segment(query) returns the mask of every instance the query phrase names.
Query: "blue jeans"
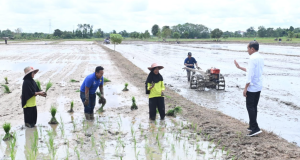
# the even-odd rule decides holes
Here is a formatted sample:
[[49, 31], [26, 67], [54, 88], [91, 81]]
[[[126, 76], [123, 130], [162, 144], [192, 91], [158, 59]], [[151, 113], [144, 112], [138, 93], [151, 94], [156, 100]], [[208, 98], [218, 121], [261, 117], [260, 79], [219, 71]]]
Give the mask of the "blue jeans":
[[[84, 113], [93, 114], [94, 112], [95, 105], [96, 99], [96, 94], [89, 94], [89, 104], [86, 106], [84, 105], [84, 109]], [[84, 92], [80, 92], [80, 97], [83, 103], [83, 105], [85, 100], [86, 100], [85, 94]]]

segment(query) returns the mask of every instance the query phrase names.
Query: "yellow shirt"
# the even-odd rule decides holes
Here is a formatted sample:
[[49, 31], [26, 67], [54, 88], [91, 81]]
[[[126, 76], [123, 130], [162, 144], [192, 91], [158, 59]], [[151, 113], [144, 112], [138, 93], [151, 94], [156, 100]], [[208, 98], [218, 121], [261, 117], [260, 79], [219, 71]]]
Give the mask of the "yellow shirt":
[[150, 98], [159, 97], [163, 97], [161, 96], [161, 92], [165, 90], [165, 87], [163, 81], [160, 81], [156, 83], [155, 84], [154, 86], [151, 90], [149, 88], [152, 86], [151, 83], [147, 83], [147, 87], [149, 87], [146, 89], [150, 90], [149, 99]]
[[31, 107], [35, 107], [36, 105], [36, 96], [35, 96], [31, 97], [31, 98], [27, 100], [26, 104], [23, 108]]

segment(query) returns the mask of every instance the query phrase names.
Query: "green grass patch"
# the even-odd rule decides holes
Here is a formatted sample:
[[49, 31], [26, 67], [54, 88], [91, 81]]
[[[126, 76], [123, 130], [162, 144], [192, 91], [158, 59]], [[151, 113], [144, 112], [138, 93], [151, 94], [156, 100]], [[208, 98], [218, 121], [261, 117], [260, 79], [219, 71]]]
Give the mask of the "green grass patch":
[[2, 85], [4, 88], [4, 93], [11, 93], [11, 92], [8, 86], [6, 85]]

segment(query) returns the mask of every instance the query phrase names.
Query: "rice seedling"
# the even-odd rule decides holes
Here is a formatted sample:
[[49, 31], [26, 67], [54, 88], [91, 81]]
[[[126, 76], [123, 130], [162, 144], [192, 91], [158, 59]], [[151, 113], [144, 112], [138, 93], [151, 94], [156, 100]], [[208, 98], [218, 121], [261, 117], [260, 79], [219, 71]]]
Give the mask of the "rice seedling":
[[47, 123], [52, 124], [58, 124], [58, 122], [55, 117], [55, 116], [57, 112], [57, 108], [56, 107], [52, 105], [50, 109], [50, 112], [52, 117], [50, 121]]
[[128, 87], [128, 83], [125, 83], [125, 86], [123, 90], [121, 91], [128, 91], [130, 90], [126, 87]]
[[80, 153], [77, 148], [76, 146], [75, 148], [75, 152], [77, 156], [77, 159], [80, 160]]
[[50, 159], [54, 159], [52, 160], [56, 159], [55, 156], [56, 158], [56, 153], [57, 151], [54, 146], [54, 137], [55, 135], [53, 129], [52, 129], [48, 131], [48, 142], [46, 142], [48, 149], [50, 157]]
[[6, 122], [3, 124], [3, 128], [5, 132], [5, 137], [4, 135], [3, 141], [6, 141], [11, 139], [14, 138], [13, 135], [12, 136], [9, 132], [11, 128], [11, 124]]
[[35, 129], [33, 139], [30, 141], [32, 141], [31, 144], [31, 148], [33, 152], [34, 150], [34, 155], [37, 156], [38, 146], [38, 131], [36, 130]]
[[176, 107], [173, 109], [168, 110], [166, 114], [168, 116], [176, 116], [176, 114], [182, 113], [182, 108], [178, 106], [179, 107]]
[[62, 138], [63, 138], [65, 134], [64, 129], [64, 124], [62, 120], [62, 117], [60, 117], [60, 125], [59, 126], [61, 133]]
[[100, 92], [96, 92], [96, 96], [97, 95], [99, 100], [98, 103], [103, 105], [97, 110], [97, 111], [101, 113], [102, 112], [104, 111], [103, 108], [104, 107], [106, 103], [106, 99], [105, 99], [102, 97]]
[[71, 101], [70, 106], [70, 110], [67, 112], [72, 113], [75, 111], [73, 109], [74, 105], [74, 101]]
[[11, 92], [8, 86], [6, 85], [2, 85], [4, 88], [4, 93], [11, 93]]
[[77, 125], [75, 121], [73, 121], [72, 125], [73, 123], [73, 132], [76, 132], [76, 127]]
[[132, 138], [134, 135], [134, 129], [132, 125], [131, 126], [131, 130]]
[[71, 78], [70, 82], [75, 83], [76, 82], [80, 82], [78, 80], [72, 79]]
[[13, 136], [14, 137], [10, 139], [9, 144], [10, 154], [11, 160], [15, 160], [16, 156], [16, 149], [15, 149], [17, 138], [16, 140], [17, 135], [16, 137], [16, 132], [14, 132]]
[[40, 91], [42, 91], [41, 86], [41, 82], [38, 80], [36, 80], [36, 83]]
[[135, 110], [139, 108], [137, 107], [135, 97], [132, 97], [132, 103], [131, 110]]
[[77, 91], [76, 89], [76, 92], [80, 92], [79, 88]]
[[235, 155], [234, 155], [231, 160], [235, 160]]
[[66, 155], [66, 157], [67, 155], [66, 160], [69, 160], [69, 142], [70, 141], [66, 140], [67, 142], [66, 141], [67, 144]]
[[104, 77], [104, 82], [110, 82], [112, 81]]
[[174, 144], [170, 145], [172, 146], [171, 149], [172, 147], [172, 152], [175, 153], [175, 145]]
[[100, 146], [103, 152], [104, 152], [105, 146], [105, 139], [103, 137], [100, 141]]
[[6, 77], [4, 78], [6, 83], [4, 84], [10, 84], [8, 82], [8, 78]]
[[98, 159], [100, 159], [99, 154], [97, 148], [95, 148], [95, 151]]
[[82, 137], [80, 139], [81, 149], [83, 147], [84, 141]]
[[169, 99], [171, 98], [171, 97], [167, 95], [164, 96]]
[[228, 156], [230, 152], [229, 148], [226, 153], [226, 156]]
[[96, 144], [95, 142], [95, 138], [93, 134], [92, 133], [91, 140], [92, 144], [92, 148], [94, 148]]
[[49, 81], [46, 85], [46, 89], [45, 91], [47, 94], [47, 92], [52, 86], [53, 85], [52, 82]]
[[222, 149], [222, 155], [225, 148], [225, 146], [223, 146]]

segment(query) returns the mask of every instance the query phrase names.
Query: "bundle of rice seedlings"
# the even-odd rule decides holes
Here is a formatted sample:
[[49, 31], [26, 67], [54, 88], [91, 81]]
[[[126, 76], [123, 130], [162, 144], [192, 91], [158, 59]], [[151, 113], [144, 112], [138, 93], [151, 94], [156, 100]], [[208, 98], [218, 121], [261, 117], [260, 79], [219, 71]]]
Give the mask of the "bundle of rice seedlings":
[[168, 116], [176, 116], [176, 114], [181, 113], [182, 113], [182, 108], [178, 106], [179, 107], [176, 107], [173, 109], [168, 110], [166, 114]]
[[132, 97], [132, 103], [131, 110], [135, 110], [139, 108], [137, 107], [135, 97]]
[[69, 81], [74, 83], [75, 82], [80, 82], [74, 79], [72, 79]]
[[111, 82], [109, 79], [105, 78], [104, 77], [104, 82]]
[[51, 120], [47, 123], [52, 124], [58, 124], [58, 122], [55, 117], [57, 110], [58, 109], [54, 106], [51, 106], [50, 111], [52, 117]]
[[10, 139], [14, 137], [9, 133], [9, 132], [11, 128], [11, 124], [6, 122], [3, 124], [3, 128], [5, 132], [5, 135], [3, 139], [5, 141], [11, 140]]
[[74, 105], [74, 101], [71, 101], [71, 103], [70, 110], [67, 112], [72, 113], [75, 111], [73, 109]]
[[121, 91], [128, 91], [130, 90], [126, 87], [128, 87], [128, 83], [125, 83], [125, 88]]
[[8, 86], [6, 85], [2, 85], [4, 88], [4, 93], [11, 93], [11, 92]]
[[101, 93], [100, 92], [96, 92], [96, 96], [97, 95], [99, 99], [98, 103], [103, 105], [96, 111], [100, 112], [104, 112], [104, 110], [103, 109], [106, 103], [106, 99], [102, 97], [101, 98]]
[[52, 82], [49, 81], [46, 86], [46, 88], [45, 92], [47, 93], [47, 92], [52, 86], [53, 85]]
[[10, 84], [8, 82], [8, 78], [6, 77], [4, 78], [6, 82], [5, 84]]
[[41, 84], [39, 80], [36, 80], [36, 83], [40, 91], [42, 91], [41, 86]]

